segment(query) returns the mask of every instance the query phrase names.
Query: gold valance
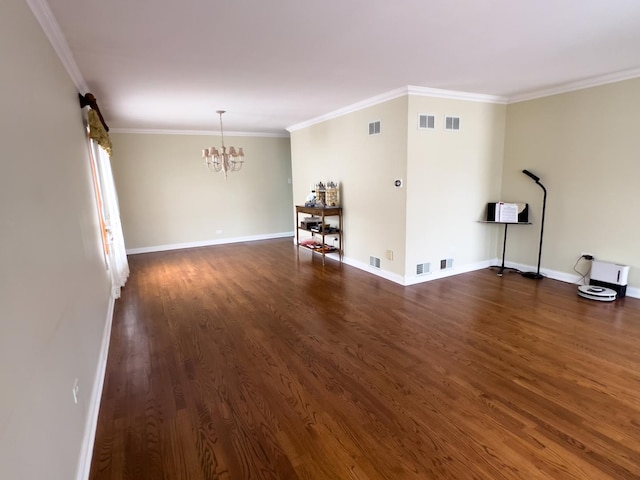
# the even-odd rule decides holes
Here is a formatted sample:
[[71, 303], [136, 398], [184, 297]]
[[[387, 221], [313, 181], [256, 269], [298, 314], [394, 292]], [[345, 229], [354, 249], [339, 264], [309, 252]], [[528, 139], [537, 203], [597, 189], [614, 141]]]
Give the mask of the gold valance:
[[94, 140], [111, 156], [112, 152], [112, 146], [110, 138], [107, 131], [106, 131], [100, 118], [96, 110], [90, 108], [88, 112], [89, 128], [89, 136]]

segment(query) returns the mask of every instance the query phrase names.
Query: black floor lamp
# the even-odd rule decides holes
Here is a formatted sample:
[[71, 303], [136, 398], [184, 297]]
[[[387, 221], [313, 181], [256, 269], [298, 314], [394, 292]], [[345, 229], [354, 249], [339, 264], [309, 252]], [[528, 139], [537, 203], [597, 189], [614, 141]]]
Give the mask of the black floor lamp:
[[546, 204], [547, 192], [546, 188], [540, 183], [540, 178], [529, 171], [525, 169], [526, 170], [521, 171], [535, 181], [535, 183], [541, 187], [544, 193], [543, 198], [542, 214], [541, 223], [540, 236], [538, 257], [537, 270], [536, 272], [526, 272], [522, 273], [522, 276], [527, 278], [534, 279], [541, 279], [545, 277], [540, 273], [541, 256], [543, 241], [543, 237], [545, 217]]

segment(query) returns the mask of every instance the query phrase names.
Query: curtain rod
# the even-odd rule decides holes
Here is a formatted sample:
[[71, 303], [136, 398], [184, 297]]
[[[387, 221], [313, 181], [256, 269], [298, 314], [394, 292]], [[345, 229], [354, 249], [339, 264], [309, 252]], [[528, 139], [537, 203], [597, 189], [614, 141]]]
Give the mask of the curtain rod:
[[84, 108], [85, 106], [89, 106], [96, 111], [101, 122], [106, 132], [108, 132], [109, 128], [106, 123], [97, 104], [97, 101], [94, 95], [90, 93], [83, 95], [78, 93], [81, 108]]

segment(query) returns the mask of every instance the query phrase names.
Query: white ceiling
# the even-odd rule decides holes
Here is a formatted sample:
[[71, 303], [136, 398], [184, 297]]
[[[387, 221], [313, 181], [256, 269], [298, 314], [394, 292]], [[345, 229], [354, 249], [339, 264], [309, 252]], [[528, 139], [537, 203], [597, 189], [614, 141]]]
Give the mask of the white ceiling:
[[[139, 0], [47, 0], [86, 86], [97, 98], [106, 121], [112, 129], [218, 130], [217, 109], [226, 109], [225, 131], [285, 133], [285, 128], [398, 88], [412, 85], [514, 98], [578, 81], [614, 74], [640, 76], [640, 0]], [[26, 0], [32, 5], [46, 0]]]

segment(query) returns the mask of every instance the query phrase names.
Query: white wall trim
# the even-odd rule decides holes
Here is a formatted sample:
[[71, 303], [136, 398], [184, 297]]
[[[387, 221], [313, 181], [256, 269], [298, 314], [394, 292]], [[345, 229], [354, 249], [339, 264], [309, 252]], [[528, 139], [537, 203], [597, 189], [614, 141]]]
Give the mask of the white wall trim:
[[515, 95], [509, 98], [508, 104], [521, 102], [579, 90], [590, 88], [640, 77], [640, 69], [634, 69], [590, 78], [564, 84], [553, 87]]
[[[554, 270], [541, 268], [540, 273], [549, 278], [569, 283], [575, 284], [577, 289], [578, 283], [582, 277], [581, 275]], [[523, 272], [531, 271], [535, 272], [538, 267], [529, 265], [510, 262], [505, 262], [505, 266], [518, 269]], [[627, 287], [626, 297], [640, 298], [640, 288]]]
[[[397, 274], [380, 269], [374, 268], [363, 262], [346, 257], [344, 257], [342, 262], [346, 264], [404, 286], [409, 286], [430, 281], [488, 268], [492, 266], [499, 265], [500, 259], [496, 258], [464, 265], [450, 269], [436, 271], [429, 274], [419, 276], [413, 275], [403, 277]], [[541, 268], [541, 273], [546, 277], [568, 283], [576, 284], [580, 280], [581, 276], [574, 274], [553, 270]], [[522, 271], [536, 271], [536, 267], [530, 265], [520, 264], [512, 262], [505, 262], [505, 266], [513, 268]], [[640, 288], [627, 287], [627, 297], [640, 298]]]
[[454, 91], [427, 87], [413, 86], [407, 86], [407, 91], [409, 95], [423, 96], [435, 98], [441, 98], [477, 102], [499, 104], [508, 104], [508, 98], [501, 96], [482, 94], [468, 92]]
[[382, 269], [375, 268], [371, 266], [367, 263], [347, 257], [343, 257], [343, 263], [354, 267], [377, 276], [391, 281], [400, 285], [404, 285], [404, 280], [402, 276]]
[[414, 275], [410, 276], [404, 276], [381, 269], [375, 268], [366, 263], [346, 257], [342, 260], [346, 264], [404, 286], [409, 286], [413, 285], [473, 271], [484, 269], [496, 264], [498, 260], [497, 258], [456, 267], [450, 269], [437, 271], [429, 274], [418, 276]]
[[115, 303], [115, 299], [112, 295], [109, 300], [105, 324], [103, 334], [93, 386], [88, 406], [87, 418], [84, 431], [84, 435], [81, 450], [76, 476], [76, 480], [88, 480], [89, 478], [99, 413], [106, 371], [107, 360], [109, 348]]
[[67, 71], [77, 90], [81, 93], [85, 93], [89, 90], [86, 82], [81, 74], [69, 47], [68, 43], [46, 0], [26, 0], [26, 1], [54, 49], [57, 55]]
[[[189, 130], [156, 129], [120, 128], [110, 128], [110, 133], [127, 134], [141, 134], [164, 135], [188, 135], [211, 136], [220, 136], [221, 132], [217, 131]], [[232, 137], [257, 137], [280, 138], [289, 138], [289, 132], [275, 133], [251, 132], [225, 131], [225, 135]]]
[[393, 90], [361, 101], [286, 128], [289, 133], [329, 120], [407, 95], [412, 95], [496, 104], [510, 104], [593, 87], [640, 77], [640, 69], [633, 69], [563, 84], [550, 88], [514, 95], [510, 97], [449, 90], [416, 86], [411, 85]]
[[499, 260], [496, 258], [455, 267], [448, 269], [434, 271], [428, 274], [417, 276], [418, 275], [405, 276], [404, 281], [404, 285], [414, 285], [452, 276], [488, 268], [493, 265], [499, 264]]
[[640, 299], [640, 288], [627, 287], [627, 291], [626, 294], [627, 296]]
[[129, 255], [183, 249], [217, 245], [264, 240], [290, 237], [294, 236], [294, 231], [284, 232], [279, 233], [237, 237], [219, 239], [215, 239], [193, 242], [161, 245], [146, 247], [127, 249], [126, 252]]
[[358, 102], [328, 113], [294, 125], [286, 128], [287, 131], [291, 132], [303, 129], [322, 122], [333, 119], [376, 105], [401, 97], [410, 95], [414, 95], [470, 101], [490, 103], [506, 103], [508, 98], [488, 95], [454, 91], [408, 85]]
[[[507, 97], [416, 86], [406, 86], [369, 98], [315, 118], [287, 127], [287, 131], [292, 132], [375, 105], [406, 95], [415, 95], [489, 103], [511, 104], [623, 81], [640, 77], [640, 68], [636, 68], [567, 83], [544, 89], [536, 90]], [[66, 39], [46, 0], [25, 0], [29, 6], [70, 77], [79, 92], [85, 93], [90, 89], [79, 69]], [[178, 130], [113, 128], [109, 131], [116, 133], [134, 133], [184, 135], [205, 135], [220, 134], [217, 132], [190, 130]], [[231, 136], [272, 137], [287, 138], [287, 133], [241, 132], [227, 132]]]
[[[540, 268], [540, 273], [546, 277], [557, 280], [567, 283], [575, 283], [577, 288], [577, 283], [582, 277], [576, 274], [563, 272], [544, 268]], [[505, 266], [516, 269], [522, 272], [536, 272], [537, 268], [536, 266], [506, 261]]]
[[382, 103], [407, 95], [407, 87], [402, 87], [361, 101], [328, 113], [294, 125], [286, 128], [287, 131], [292, 132], [329, 120], [333, 119]]

